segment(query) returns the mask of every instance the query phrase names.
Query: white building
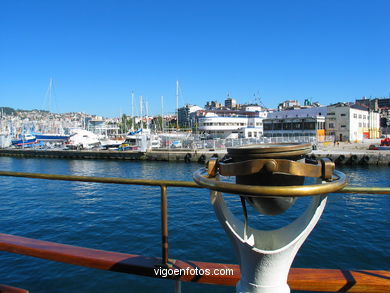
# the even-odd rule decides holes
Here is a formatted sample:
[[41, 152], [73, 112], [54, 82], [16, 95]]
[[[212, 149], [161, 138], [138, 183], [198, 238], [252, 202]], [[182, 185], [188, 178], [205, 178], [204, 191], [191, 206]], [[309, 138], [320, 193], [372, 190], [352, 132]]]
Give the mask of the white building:
[[261, 137], [263, 134], [263, 119], [267, 117], [268, 111], [263, 111], [219, 110], [212, 111], [205, 111], [202, 116], [198, 118], [199, 124], [199, 132], [206, 134], [211, 138], [237, 138], [241, 137], [244, 138]]
[[117, 135], [119, 132], [119, 127], [118, 127], [116, 122], [106, 120], [100, 119], [89, 119], [87, 125], [88, 130], [96, 134], [101, 135]]
[[286, 100], [278, 105], [278, 111], [281, 111], [294, 108], [299, 108], [300, 106], [298, 101], [296, 100]]
[[371, 111], [366, 107], [361, 105], [344, 103], [339, 103], [334, 105], [328, 106], [328, 111], [326, 123], [327, 134], [335, 137], [335, 140], [342, 141], [349, 141], [353, 142], [357, 141], [361, 141], [365, 138], [380, 138], [380, 117], [379, 112]]
[[257, 112], [255, 111], [261, 112], [262, 110], [261, 106], [255, 105], [247, 105], [249, 106], [245, 106], [244, 109], [247, 112]]
[[304, 108], [291, 110], [281, 111], [270, 113], [266, 119], [264, 119], [264, 136], [269, 137], [283, 137], [287, 138], [298, 137], [308, 137], [322, 141], [325, 139], [326, 132], [325, 131], [325, 119], [327, 112], [327, 107], [314, 107], [312, 108]]

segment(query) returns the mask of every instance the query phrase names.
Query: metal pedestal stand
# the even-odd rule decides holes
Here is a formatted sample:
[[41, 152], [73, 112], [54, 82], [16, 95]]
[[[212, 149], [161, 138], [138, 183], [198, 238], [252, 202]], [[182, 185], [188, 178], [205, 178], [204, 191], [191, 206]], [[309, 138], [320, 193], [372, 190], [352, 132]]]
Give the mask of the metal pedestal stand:
[[227, 207], [220, 192], [211, 191], [211, 200], [217, 217], [231, 240], [239, 258], [241, 273], [241, 279], [237, 286], [237, 292], [290, 292], [287, 282], [288, 273], [296, 253], [318, 221], [324, 209], [326, 202], [326, 196], [315, 196], [307, 209], [302, 215], [289, 225], [277, 230], [269, 231], [257, 230], [250, 227], [245, 228], [244, 223], [235, 217]]
[[[248, 149], [253, 153], [249, 156], [244, 156], [242, 160], [237, 160], [237, 156], [228, 162], [224, 163], [215, 160], [208, 163], [207, 175], [205, 175], [206, 170], [199, 170], [194, 175], [194, 180], [199, 184], [211, 188], [211, 201], [217, 217], [231, 240], [239, 260], [241, 274], [241, 278], [236, 288], [237, 292], [284, 293], [291, 292], [287, 283], [289, 270], [297, 252], [318, 221], [325, 207], [327, 198], [325, 193], [338, 190], [346, 184], [345, 176], [339, 172], [332, 173], [334, 166], [330, 161], [306, 163], [302, 162], [303, 155], [309, 151], [307, 145], [279, 146], [275, 156], [275, 146], [257, 149]], [[276, 230], [268, 231], [254, 229], [248, 226], [245, 201], [253, 205], [258, 211], [270, 214], [282, 213], [292, 205], [296, 197], [314, 195], [307, 209], [294, 221], [286, 226]], [[221, 191], [240, 195], [243, 203], [245, 222], [240, 221], [231, 212], [224, 201]], [[301, 175], [315, 177], [320, 173], [321, 177], [316, 180], [316, 185], [258, 186], [257, 183], [265, 184], [269, 183], [275, 184], [271, 177], [276, 178], [276, 182], [282, 178], [289, 183], [293, 182], [302, 184]], [[237, 182], [243, 182], [247, 185], [236, 184], [220, 181], [220, 175], [237, 176]], [[238, 148], [228, 152], [232, 154], [247, 152], [248, 148]], [[291, 151], [298, 152], [298, 155], [291, 155]], [[283, 173], [282, 177], [278, 178], [279, 173]], [[286, 174], [292, 178], [285, 178]], [[286, 157], [293, 160], [285, 160]]]

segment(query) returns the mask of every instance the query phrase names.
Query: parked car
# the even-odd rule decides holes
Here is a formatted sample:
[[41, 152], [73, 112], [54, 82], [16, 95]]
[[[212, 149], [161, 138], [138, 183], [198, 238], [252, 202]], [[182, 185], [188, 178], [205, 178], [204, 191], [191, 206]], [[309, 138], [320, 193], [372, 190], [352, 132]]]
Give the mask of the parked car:
[[171, 146], [171, 148], [182, 148], [182, 144], [181, 141], [172, 141]]

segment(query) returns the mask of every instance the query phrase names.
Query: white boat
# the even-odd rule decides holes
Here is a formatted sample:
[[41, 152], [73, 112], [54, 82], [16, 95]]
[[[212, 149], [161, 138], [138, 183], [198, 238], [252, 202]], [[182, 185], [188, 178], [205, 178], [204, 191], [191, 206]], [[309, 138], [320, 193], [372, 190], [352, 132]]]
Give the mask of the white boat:
[[101, 148], [104, 149], [118, 149], [125, 140], [124, 138], [120, 137], [116, 137], [110, 138], [106, 136], [99, 138], [101, 144]]
[[102, 144], [99, 140], [97, 135], [92, 132], [82, 129], [72, 129], [70, 132], [70, 136], [67, 143], [66, 142], [66, 147], [69, 149], [90, 149], [98, 147]]
[[150, 129], [140, 129], [138, 130], [129, 132], [125, 140], [121, 145], [119, 149], [120, 150], [130, 150], [144, 152], [150, 149], [151, 149], [151, 134]]

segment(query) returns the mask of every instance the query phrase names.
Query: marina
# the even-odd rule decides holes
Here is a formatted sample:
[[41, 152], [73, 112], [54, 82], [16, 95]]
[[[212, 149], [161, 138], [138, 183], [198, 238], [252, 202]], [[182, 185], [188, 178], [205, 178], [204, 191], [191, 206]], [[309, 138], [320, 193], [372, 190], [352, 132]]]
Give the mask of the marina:
[[303, 292], [390, 293], [390, 154], [389, 19], [390, 1], [244, 1], [61, 1], [0, 1], [2, 56], [0, 71], [0, 257], [0, 293], [85, 293], [106, 292], [299, 293]]

